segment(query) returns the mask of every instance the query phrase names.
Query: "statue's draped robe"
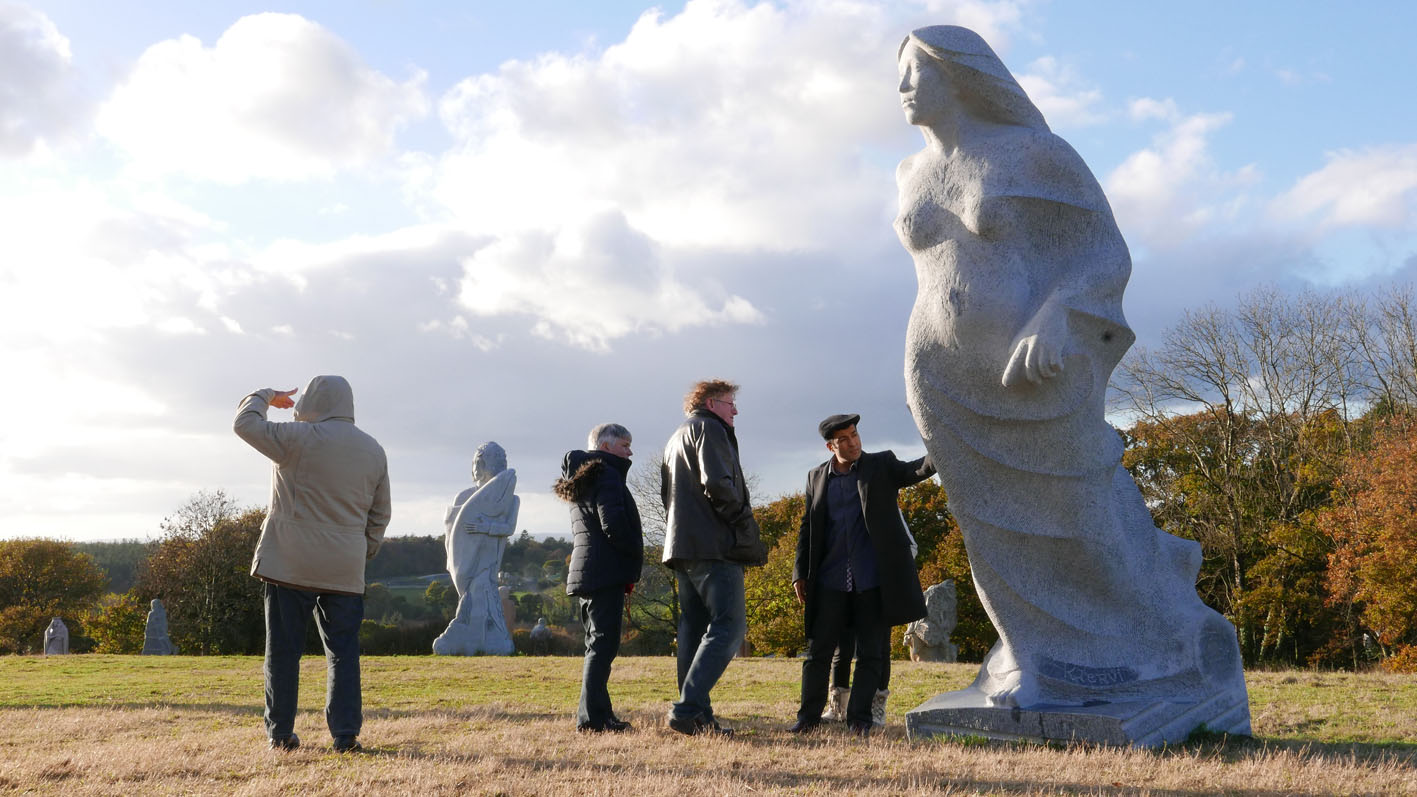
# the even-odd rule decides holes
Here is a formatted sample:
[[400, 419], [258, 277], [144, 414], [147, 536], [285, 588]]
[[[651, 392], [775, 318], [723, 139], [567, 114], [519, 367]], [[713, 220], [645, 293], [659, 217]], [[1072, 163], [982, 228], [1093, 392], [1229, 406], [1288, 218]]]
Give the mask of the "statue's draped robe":
[[447, 510], [445, 519], [448, 566], [459, 596], [457, 611], [447, 630], [434, 643], [435, 654], [474, 655], [480, 653], [508, 654], [513, 650], [498, 590], [497, 578], [508, 537], [514, 532], [519, 508], [519, 498], [514, 495], [516, 480], [515, 469], [505, 469], [482, 485], [464, 490]]
[[[1111, 372], [1134, 339], [1121, 311], [1122, 292], [1130, 272], [1130, 257], [1099, 184], [1069, 144], [1045, 130], [997, 125], [981, 147], [945, 161], [927, 150], [902, 164], [898, 234], [916, 262], [920, 290], [908, 326], [906, 366], [907, 399], [961, 528], [978, 593], [1000, 636], [974, 685], [998, 705], [1072, 704], [1149, 698], [1196, 699], [1220, 689], [1244, 687], [1233, 627], [1199, 600], [1194, 588], [1201, 555], [1199, 545], [1157, 530], [1134, 482], [1121, 466], [1122, 440], [1104, 418], [1105, 391]], [[1021, 331], [1044, 308], [1065, 318], [1062, 373], [1040, 383], [1002, 384], [1002, 376]]]

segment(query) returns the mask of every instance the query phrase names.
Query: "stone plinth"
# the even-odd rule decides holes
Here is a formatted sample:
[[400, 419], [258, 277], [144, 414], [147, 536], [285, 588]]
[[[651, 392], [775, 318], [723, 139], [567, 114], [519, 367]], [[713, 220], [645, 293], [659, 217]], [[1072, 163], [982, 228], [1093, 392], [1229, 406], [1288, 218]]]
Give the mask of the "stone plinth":
[[971, 688], [937, 695], [906, 714], [907, 737], [913, 740], [939, 735], [980, 736], [991, 739], [1038, 742], [1080, 742], [1118, 746], [1156, 747], [1183, 742], [1197, 727], [1237, 735], [1250, 735], [1249, 713], [1246, 692], [1242, 688], [1215, 694], [1197, 703], [1149, 701], [1106, 703], [1089, 706], [1033, 706], [1025, 708], [991, 706], [983, 693]]

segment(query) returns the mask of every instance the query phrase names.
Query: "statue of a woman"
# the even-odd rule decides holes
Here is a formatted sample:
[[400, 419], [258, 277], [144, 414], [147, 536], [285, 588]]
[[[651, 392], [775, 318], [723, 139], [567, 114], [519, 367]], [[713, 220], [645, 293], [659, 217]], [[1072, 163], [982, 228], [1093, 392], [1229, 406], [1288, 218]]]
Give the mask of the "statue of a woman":
[[169, 636], [167, 615], [164, 605], [160, 599], [153, 598], [150, 603], [150, 611], [146, 617], [144, 646], [141, 655], [174, 655], [177, 651]]
[[445, 632], [434, 641], [433, 652], [440, 655], [507, 655], [513, 652], [513, 644], [507, 627], [498, 590], [497, 578], [508, 537], [514, 533], [520, 501], [514, 494], [516, 483], [515, 470], [507, 468], [506, 452], [496, 442], [488, 442], [478, 448], [471, 467], [474, 486], [461, 491], [447, 511], [445, 543], [449, 570], [459, 597], [456, 613]]
[[64, 655], [69, 653], [69, 632], [67, 627], [59, 617], [54, 617], [46, 628], [43, 639], [43, 647], [44, 655]]
[[1100, 186], [1076, 151], [1050, 131], [1040, 113], [982, 38], [963, 27], [935, 26], [913, 31], [898, 51], [901, 99], [907, 121], [921, 128], [926, 146], [899, 165], [898, 237], [914, 259], [920, 289], [908, 325], [905, 373], [909, 403], [963, 533], [976, 588], [1000, 636], [973, 686], [993, 706], [1077, 705], [1148, 700], [1195, 702], [1222, 693], [1244, 713], [1221, 730], [1248, 730], [1248, 708], [1234, 627], [1200, 601], [1194, 589], [1201, 548], [1156, 528], [1134, 482], [1120, 464], [1122, 439], [1104, 419], [1105, 390], [1112, 370], [1134, 339], [1120, 305], [1131, 267], [1129, 253]]

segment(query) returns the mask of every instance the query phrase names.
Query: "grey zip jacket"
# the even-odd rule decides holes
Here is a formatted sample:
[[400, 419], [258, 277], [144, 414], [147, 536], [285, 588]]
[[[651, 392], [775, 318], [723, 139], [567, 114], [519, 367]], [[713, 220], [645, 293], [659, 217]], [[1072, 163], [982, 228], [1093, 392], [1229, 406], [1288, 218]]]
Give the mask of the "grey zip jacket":
[[233, 425], [237, 435], [273, 462], [270, 506], [254, 556], [250, 575], [268, 581], [313, 591], [363, 594], [365, 561], [376, 554], [391, 516], [386, 454], [375, 439], [355, 426], [352, 389], [341, 376], [315, 376], [294, 406], [295, 422], [269, 422], [266, 417], [273, 390], [263, 388], [242, 400]]

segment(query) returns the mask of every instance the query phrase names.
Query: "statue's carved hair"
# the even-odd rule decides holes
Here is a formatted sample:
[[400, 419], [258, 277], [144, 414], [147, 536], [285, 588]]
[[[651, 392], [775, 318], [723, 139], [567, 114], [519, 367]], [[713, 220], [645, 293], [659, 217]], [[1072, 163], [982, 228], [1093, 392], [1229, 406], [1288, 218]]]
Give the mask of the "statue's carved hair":
[[958, 101], [973, 116], [995, 122], [1050, 131], [1044, 117], [984, 39], [970, 29], [948, 25], [938, 25], [917, 29], [904, 39], [898, 51], [898, 61], [908, 45], [914, 44], [942, 66]]

